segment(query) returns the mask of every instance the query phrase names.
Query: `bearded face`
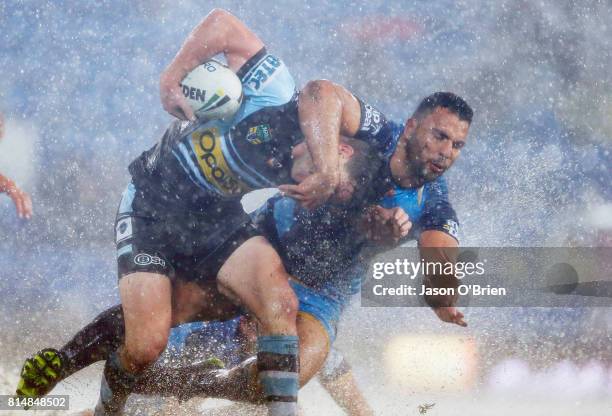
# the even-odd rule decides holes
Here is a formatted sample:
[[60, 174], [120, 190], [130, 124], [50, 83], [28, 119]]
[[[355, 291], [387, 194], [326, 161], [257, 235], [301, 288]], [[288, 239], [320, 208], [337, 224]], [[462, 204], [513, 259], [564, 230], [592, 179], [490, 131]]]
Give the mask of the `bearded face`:
[[406, 173], [418, 187], [426, 182], [435, 180], [451, 167], [454, 162], [459, 156], [465, 142], [469, 128], [469, 124], [447, 109], [442, 107], [438, 107], [418, 121], [416, 125], [408, 137], [405, 148]]

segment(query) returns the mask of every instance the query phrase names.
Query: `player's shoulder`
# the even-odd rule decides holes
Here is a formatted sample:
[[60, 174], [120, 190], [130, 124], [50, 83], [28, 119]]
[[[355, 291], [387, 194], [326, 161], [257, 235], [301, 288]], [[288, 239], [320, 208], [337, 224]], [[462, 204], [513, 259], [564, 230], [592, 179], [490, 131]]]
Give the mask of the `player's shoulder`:
[[388, 118], [381, 110], [360, 97], [355, 96], [359, 104], [360, 110], [360, 120], [355, 138], [366, 141], [380, 152], [383, 157], [387, 159], [391, 156], [394, 151], [401, 133], [404, 129], [404, 125]]
[[243, 87], [243, 92], [247, 100], [256, 98], [261, 101], [264, 98], [269, 105], [280, 105], [285, 103], [292, 99], [296, 92], [296, 84], [287, 67], [283, 61], [277, 56], [271, 53], [264, 47], [243, 64], [243, 65], [237, 72], [237, 76], [241, 80]]

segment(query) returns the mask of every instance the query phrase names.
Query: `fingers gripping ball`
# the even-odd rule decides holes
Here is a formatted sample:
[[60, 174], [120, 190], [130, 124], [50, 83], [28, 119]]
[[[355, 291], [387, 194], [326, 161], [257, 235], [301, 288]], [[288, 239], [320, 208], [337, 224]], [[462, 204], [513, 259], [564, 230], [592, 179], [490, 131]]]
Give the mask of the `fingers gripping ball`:
[[241, 104], [243, 98], [242, 85], [239, 78], [227, 67], [221, 63], [215, 60], [209, 60], [193, 70], [185, 77], [181, 83], [182, 92], [186, 100], [198, 118], [203, 121], [215, 119], [231, 119], [238, 110]]

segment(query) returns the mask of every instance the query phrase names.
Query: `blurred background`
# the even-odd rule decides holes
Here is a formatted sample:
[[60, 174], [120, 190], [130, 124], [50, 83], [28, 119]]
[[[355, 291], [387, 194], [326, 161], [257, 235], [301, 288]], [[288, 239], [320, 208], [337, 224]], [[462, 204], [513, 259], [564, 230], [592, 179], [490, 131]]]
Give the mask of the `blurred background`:
[[[448, 177], [451, 198], [461, 223], [463, 246], [612, 246], [612, 53], [612, 2], [608, 0], [476, 1], [217, 1], [19, 1], [0, 1], [0, 111], [6, 119], [5, 136], [0, 142], [0, 171], [33, 197], [34, 216], [30, 222], [18, 219], [10, 199], [0, 195], [0, 338], [0, 395], [11, 392], [21, 359], [43, 346], [58, 345], [101, 310], [117, 301], [112, 223], [120, 196], [129, 179], [126, 165], [159, 138], [171, 119], [159, 105], [158, 77], [195, 24], [214, 7], [226, 7], [253, 28], [273, 52], [285, 60], [299, 86], [314, 78], [327, 78], [343, 84], [396, 120], [407, 119], [423, 96], [442, 89], [461, 94], [476, 111], [468, 143]], [[429, 310], [414, 308], [362, 308], [352, 305], [340, 327], [338, 344], [352, 362], [366, 394], [381, 415], [418, 414], [418, 404], [437, 402], [430, 414], [524, 414], [597, 415], [612, 411], [612, 310], [605, 308], [578, 309], [488, 308], [466, 310], [468, 330], [442, 325]], [[324, 393], [309, 385], [303, 407], [312, 414], [339, 414], [337, 407], [317, 399]], [[89, 380], [62, 387], [89, 406], [96, 392], [97, 373]], [[313, 396], [324, 411], [308, 403]]]

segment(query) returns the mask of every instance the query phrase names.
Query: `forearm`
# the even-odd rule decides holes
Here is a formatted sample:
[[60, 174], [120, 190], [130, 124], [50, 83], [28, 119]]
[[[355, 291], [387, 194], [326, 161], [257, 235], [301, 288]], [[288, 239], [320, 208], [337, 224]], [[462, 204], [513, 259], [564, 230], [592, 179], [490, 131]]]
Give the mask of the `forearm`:
[[252, 54], [263, 47], [263, 43], [239, 20], [227, 11], [220, 9], [214, 9], [194, 28], [167, 69], [164, 74], [168, 81], [179, 82], [192, 70], [198, 65], [220, 53], [225, 54], [229, 67], [236, 72]]
[[316, 172], [328, 177], [334, 181], [338, 181], [339, 161], [339, 150], [338, 152], [340, 129], [342, 120], [343, 104], [336, 92], [333, 84], [325, 80], [310, 81], [302, 91], [300, 95], [299, 112], [300, 126], [313, 161]]
[[[434, 267], [428, 267], [436, 272], [425, 275], [424, 280], [424, 285], [429, 288], [458, 288], [459, 281], [452, 272], [452, 267], [447, 267], [449, 263], [454, 265], [457, 259], [458, 253], [458, 244], [456, 240], [442, 232], [438, 231], [425, 231], [419, 241], [419, 248], [421, 257], [426, 264], [437, 265]], [[447, 307], [455, 305], [458, 296], [456, 295], [425, 295], [425, 300], [428, 305], [432, 307]]]

